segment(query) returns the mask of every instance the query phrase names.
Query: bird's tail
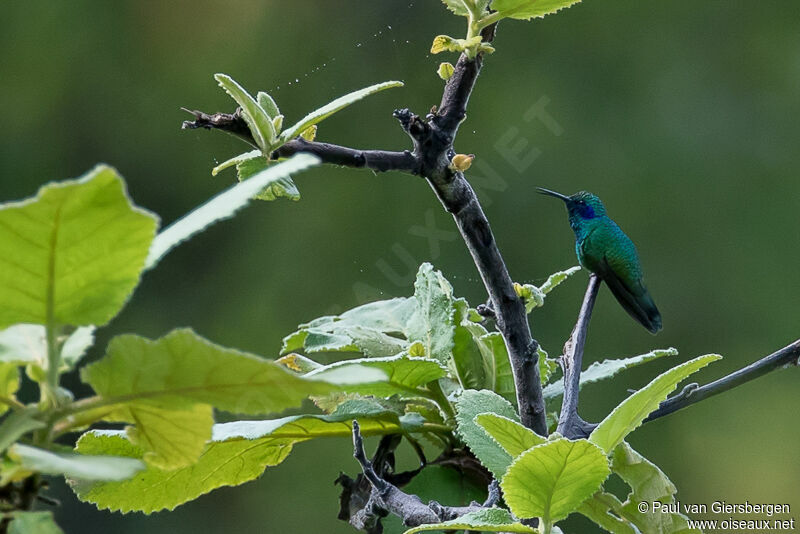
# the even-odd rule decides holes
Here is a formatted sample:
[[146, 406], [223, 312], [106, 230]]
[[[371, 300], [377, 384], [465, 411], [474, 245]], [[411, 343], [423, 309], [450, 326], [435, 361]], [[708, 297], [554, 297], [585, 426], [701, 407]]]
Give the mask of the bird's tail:
[[632, 290], [616, 277], [611, 276], [604, 279], [612, 293], [621, 305], [634, 319], [645, 327], [649, 331], [654, 334], [661, 330], [662, 326], [662, 321], [660, 313], [648, 291], [644, 285], [639, 283], [637, 287]]

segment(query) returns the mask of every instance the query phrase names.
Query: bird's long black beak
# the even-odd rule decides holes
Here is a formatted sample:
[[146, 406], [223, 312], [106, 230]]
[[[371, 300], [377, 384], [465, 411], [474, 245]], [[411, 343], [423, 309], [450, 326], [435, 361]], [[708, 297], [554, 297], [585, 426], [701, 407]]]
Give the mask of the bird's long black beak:
[[536, 187], [537, 191], [542, 194], [558, 198], [566, 202], [570, 200], [568, 196], [562, 194], [554, 191], [539, 187]]

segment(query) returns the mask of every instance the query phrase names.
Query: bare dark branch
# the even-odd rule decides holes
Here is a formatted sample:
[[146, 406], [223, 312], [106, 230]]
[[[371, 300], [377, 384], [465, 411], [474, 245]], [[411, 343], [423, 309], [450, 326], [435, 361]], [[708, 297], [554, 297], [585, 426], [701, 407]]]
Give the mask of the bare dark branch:
[[[473, 512], [486, 507], [475, 502], [468, 506], [458, 507], [444, 506], [434, 501], [424, 504], [419, 497], [404, 492], [378, 474], [366, 456], [358, 422], [354, 420], [352, 424], [354, 451], [354, 458], [359, 462], [364, 476], [372, 486], [372, 491], [369, 498], [370, 508], [380, 508], [398, 516], [403, 520], [404, 524], [411, 527], [426, 524], [436, 523], [457, 518], [467, 513]], [[490, 486], [490, 499], [494, 495]]]
[[[764, 375], [772, 371], [789, 366], [800, 366], [800, 338], [789, 345], [747, 366], [708, 384], [701, 386], [696, 383], [689, 384], [683, 388], [681, 392], [663, 401], [658, 408], [647, 417], [644, 422], [648, 422], [673, 413], [705, 399], [734, 388]], [[598, 424], [588, 424], [583, 434], [577, 437], [587, 437]]]
[[298, 138], [286, 143], [271, 154], [272, 159], [288, 157], [301, 152], [317, 155], [325, 163], [356, 168], [366, 168], [379, 172], [396, 170], [412, 174], [418, 174], [416, 157], [409, 151], [360, 150], [322, 142], [311, 142]]
[[583, 355], [588, 327], [601, 280], [595, 274], [591, 274], [588, 285], [576, 324], [569, 338], [565, 344], [560, 361], [564, 376], [564, 393], [557, 431], [566, 437], [573, 438], [585, 436], [591, 425], [587, 423], [578, 415], [577, 411]]
[[723, 392], [760, 377], [774, 370], [790, 365], [797, 366], [800, 362], [800, 338], [789, 345], [749, 365], [726, 376], [703, 386], [696, 384], [689, 384], [678, 394], [662, 402], [659, 408], [648, 416], [645, 421], [651, 421], [682, 409], [690, 405]]
[[[281, 146], [269, 156], [273, 159], [290, 157], [301, 152], [315, 154], [325, 163], [356, 168], [368, 168], [377, 172], [395, 170], [418, 175], [418, 165], [411, 151], [360, 150], [328, 143], [309, 141], [302, 138], [296, 138]], [[194, 129], [201, 128], [219, 130], [236, 136], [254, 147], [257, 147], [239, 108], [234, 114], [218, 113], [211, 115], [199, 111], [184, 110], [196, 116], [194, 121], [183, 121], [182, 129]]]

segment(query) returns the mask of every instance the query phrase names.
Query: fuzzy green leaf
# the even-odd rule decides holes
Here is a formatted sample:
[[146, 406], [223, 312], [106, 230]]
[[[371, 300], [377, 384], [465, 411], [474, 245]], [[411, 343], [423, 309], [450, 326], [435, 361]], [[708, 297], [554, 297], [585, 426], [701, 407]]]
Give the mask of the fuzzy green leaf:
[[640, 534], [640, 531], [628, 520], [620, 517], [620, 511], [622, 504], [614, 495], [600, 491], [585, 501], [575, 510], [598, 525], [604, 530], [612, 534]]
[[572, 275], [581, 270], [581, 266], [573, 266], [571, 268], [551, 274], [545, 282], [539, 289], [545, 295], [549, 294], [552, 290]]
[[95, 341], [94, 334], [97, 327], [91, 326], [85, 326], [77, 329], [67, 337], [62, 346], [61, 353], [61, 361], [65, 369], [72, 369], [85, 354], [88, 349], [93, 346]]
[[352, 309], [339, 316], [325, 316], [301, 325], [297, 331], [284, 338], [281, 353], [285, 354], [292, 351], [303, 349], [309, 353], [332, 351], [353, 351], [376, 357], [395, 355], [407, 349], [410, 343], [406, 340], [398, 338], [396, 334], [403, 334], [407, 322], [415, 310], [416, 302], [414, 298], [396, 298], [388, 300], [372, 302]]
[[309, 154], [297, 154], [288, 160], [271, 166], [259, 174], [224, 191], [187, 215], [180, 219], [158, 234], [152, 244], [146, 263], [146, 268], [152, 268], [174, 247], [213, 224], [233, 216], [240, 209], [247, 205], [251, 199], [268, 185], [292, 174], [306, 169], [319, 163], [319, 158]]
[[55, 522], [52, 512], [47, 511], [31, 512], [24, 512], [18, 511], [13, 513], [13, 519], [8, 526], [8, 534], [64, 534], [63, 531]]
[[649, 506], [655, 501], [667, 504], [675, 502], [676, 487], [660, 469], [639, 454], [623, 441], [614, 450], [611, 456], [611, 470], [630, 486], [630, 491], [624, 503], [620, 502], [615, 496], [604, 492], [599, 492], [582, 504], [578, 511], [598, 524], [606, 530], [615, 534], [633, 534], [641, 532], [658, 534], [699, 533], [699, 530], [688, 528], [687, 517], [679, 513], [670, 513], [649, 509], [644, 513], [640, 511], [639, 504], [645, 502]]
[[222, 88], [238, 103], [242, 110], [242, 116], [247, 124], [258, 147], [265, 154], [269, 153], [276, 141], [277, 136], [270, 116], [247, 91], [228, 75], [217, 73], [214, 77]]
[[0, 303], [0, 329], [18, 323], [79, 325], [104, 324], [118, 313], [139, 281], [140, 273], [157, 225], [157, 218], [148, 212], [135, 207], [128, 198], [122, 178], [111, 167], [100, 165], [79, 179], [44, 185], [33, 199], [0, 205]]
[[[19, 368], [17, 364], [11, 363], [0, 362], [0, 398], [5, 400], [12, 401], [16, 399], [15, 395], [19, 387]], [[8, 403], [0, 402], [0, 415], [4, 414], [9, 408]], [[2, 442], [4, 436], [0, 433], [0, 442]], [[2, 430], [2, 425], [0, 425], [0, 430]]]
[[328, 380], [334, 373], [348, 375], [352, 374], [354, 368], [358, 367], [379, 370], [387, 376], [382, 380], [366, 384], [341, 385], [340, 390], [346, 393], [355, 393], [380, 397], [389, 397], [393, 395], [398, 395], [402, 397], [415, 396], [415, 388], [445, 376], [447, 371], [437, 361], [425, 358], [412, 357], [405, 354], [395, 356], [378, 358], [365, 358], [340, 361], [314, 370], [303, 376], [319, 380]]
[[303, 374], [310, 372], [323, 367], [323, 365], [311, 359], [299, 354], [293, 353], [284, 356], [276, 360], [276, 362], [292, 371]]
[[384, 90], [396, 87], [401, 87], [405, 84], [399, 81], [390, 81], [373, 85], [350, 93], [338, 98], [324, 106], [310, 113], [294, 125], [285, 129], [280, 136], [280, 140], [284, 143], [296, 137], [312, 126], [324, 120], [337, 112], [366, 97]]
[[[459, 16], [468, 17], [470, 13], [464, 0], [442, 0], [447, 9]], [[473, 0], [466, 0], [467, 2], [471, 2]]]
[[406, 326], [408, 339], [413, 342], [418, 341], [422, 343], [425, 350], [425, 355], [446, 364], [450, 358], [453, 348], [455, 331], [454, 318], [455, 310], [452, 286], [439, 271], [435, 271], [432, 265], [428, 263], [423, 263], [418, 270], [415, 286], [416, 312], [410, 317]]
[[508, 453], [475, 422], [475, 417], [480, 414], [487, 413], [493, 413], [517, 421], [518, 417], [512, 405], [502, 397], [490, 391], [465, 390], [457, 400], [455, 405], [456, 411], [457, 432], [464, 442], [481, 462], [487, 468], [499, 479], [504, 475], [512, 459]]
[[[147, 514], [164, 509], [172, 510], [177, 506], [219, 487], [240, 485], [261, 475], [266, 467], [279, 464], [288, 456], [294, 444], [318, 437], [349, 437], [352, 433], [350, 424], [353, 418], [358, 417], [363, 436], [401, 432], [402, 426], [396, 416], [362, 404], [346, 406], [330, 416], [293, 416], [267, 421], [242, 421], [214, 425], [212, 438], [196, 463], [171, 471], [166, 471], [150, 466], [129, 481], [96, 483], [72, 482], [72, 488], [81, 500], [94, 503], [98, 508], [124, 512], [139, 511]], [[91, 431], [84, 434], [77, 443], [76, 451], [85, 454], [112, 454], [140, 459], [145, 452], [118, 431]]]
[[[0, 362], [11, 362], [21, 365], [32, 365], [45, 370], [48, 364], [47, 355], [46, 330], [43, 325], [19, 324], [10, 327], [0, 332]], [[71, 369], [76, 364], [94, 342], [95, 326], [86, 326], [78, 328], [64, 340], [61, 350], [61, 371]]]
[[510, 455], [512, 459], [520, 455], [524, 452], [533, 447], [545, 443], [546, 439], [538, 435], [534, 432], [514, 420], [492, 413], [483, 413], [475, 416], [475, 423], [479, 426], [490, 436]]
[[491, 7], [502, 17], [524, 20], [529, 20], [532, 18], [540, 18], [557, 12], [562, 9], [569, 7], [581, 1], [582, 0], [494, 0]]
[[257, 158], [264, 157], [260, 149], [249, 151], [233, 157], [219, 164], [212, 169], [212, 176], [216, 176], [220, 172], [226, 169], [240, 164], [252, 159]]
[[637, 428], [650, 413], [657, 409], [660, 403], [676, 388], [678, 383], [712, 362], [722, 358], [718, 355], [712, 354], [699, 357], [686, 362], [667, 371], [658, 376], [647, 385], [630, 396], [615, 408], [594, 430], [588, 439], [609, 453], [631, 432]]
[[45, 367], [47, 360], [47, 349], [44, 326], [31, 324], [17, 324], [0, 331], [0, 362], [21, 364], [34, 363]]
[[548, 354], [541, 346], [537, 346], [538, 364], [540, 375], [540, 382], [543, 387], [549, 380], [552, 375], [559, 367], [558, 360], [549, 358]]
[[[480, 346], [482, 335], [486, 335], [487, 331], [479, 324], [472, 322], [469, 317], [469, 308], [467, 302], [463, 299], [456, 299], [454, 303], [455, 307], [455, 321], [454, 342], [452, 357], [449, 361], [453, 374], [464, 389], [474, 389], [491, 388], [489, 382], [493, 382], [494, 361], [492, 354]], [[491, 367], [485, 365], [484, 357], [491, 361]], [[491, 373], [492, 380], [487, 376], [487, 372]]]
[[46, 427], [45, 423], [35, 418], [36, 416], [41, 414], [37, 407], [32, 406], [10, 413], [0, 424], [0, 454], [4, 451], [20, 438], [29, 432]]
[[144, 464], [139, 460], [110, 455], [87, 455], [56, 453], [18, 443], [9, 448], [7, 454], [25, 469], [30, 471], [54, 475], [62, 474], [67, 477], [84, 480], [97, 480], [116, 481], [128, 479], [144, 468]]
[[504, 340], [499, 332], [492, 332], [482, 337], [479, 346], [489, 351], [492, 357], [491, 359], [493, 366], [493, 380], [490, 384], [492, 390], [504, 398], [511, 403], [515, 405], [517, 401], [516, 396], [516, 387], [506, 345]]
[[571, 441], [565, 438], [560, 438], [532, 448], [517, 458], [511, 465], [501, 483], [505, 501], [516, 516], [523, 518], [539, 517], [546, 522], [555, 522], [567, 516], [585, 500], [597, 491], [610, 472], [606, 456], [600, 448], [586, 440]]
[[[300, 200], [300, 193], [292, 179], [291, 176], [285, 176], [272, 182], [262, 189], [254, 198], [266, 201], [272, 201], [281, 197], [296, 201]], [[268, 162], [265, 157], [261, 156], [238, 163], [236, 166], [238, 174], [238, 180], [241, 182], [250, 178], [269, 168], [273, 163]]]
[[437, 70], [437, 73], [440, 78], [445, 81], [449, 80], [453, 76], [455, 68], [451, 63], [447, 62], [441, 62]]
[[537, 531], [516, 521], [507, 510], [500, 508], [490, 508], [468, 513], [456, 519], [436, 524], [426, 524], [408, 530], [403, 534], [414, 534], [420, 532], [435, 530], [444, 531], [458, 531], [463, 530], [481, 532], [504, 532], [533, 534]]
[[[622, 371], [665, 356], [673, 356], [678, 354], [677, 350], [673, 348], [668, 349], [659, 349], [640, 355], [623, 359], [609, 360], [608, 359], [601, 362], [593, 362], [586, 370], [581, 373], [580, 382], [580, 388], [586, 384], [610, 378]], [[563, 394], [564, 390], [563, 378], [543, 388], [543, 396], [547, 399], [553, 398]]]
[[266, 92], [261, 91], [257, 93], [257, 97], [256, 99], [258, 104], [267, 114], [272, 120], [280, 115], [281, 115], [280, 111], [274, 99]]

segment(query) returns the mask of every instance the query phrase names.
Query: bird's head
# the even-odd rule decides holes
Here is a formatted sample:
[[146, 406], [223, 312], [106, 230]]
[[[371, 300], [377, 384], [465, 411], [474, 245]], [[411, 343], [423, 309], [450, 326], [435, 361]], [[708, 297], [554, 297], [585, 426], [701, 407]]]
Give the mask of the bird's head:
[[569, 214], [570, 223], [574, 224], [600, 217], [605, 216], [606, 212], [605, 208], [601, 200], [595, 195], [586, 191], [582, 191], [569, 196], [564, 195], [544, 188], [537, 188], [539, 193], [558, 198], [564, 201]]

